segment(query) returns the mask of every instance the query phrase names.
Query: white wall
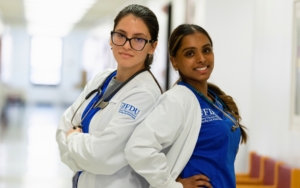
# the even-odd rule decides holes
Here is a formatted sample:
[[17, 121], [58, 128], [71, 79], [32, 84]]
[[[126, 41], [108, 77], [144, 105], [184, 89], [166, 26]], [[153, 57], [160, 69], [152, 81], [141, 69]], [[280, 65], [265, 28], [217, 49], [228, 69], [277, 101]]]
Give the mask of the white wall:
[[3, 49], [8, 48], [6, 47], [10, 48], [10, 52], [11, 57], [6, 57], [7, 61], [6, 63], [9, 68], [10, 73], [11, 74], [5, 73], [9, 75], [5, 80], [10, 87], [16, 87], [25, 90], [29, 87], [29, 63], [30, 45], [29, 47], [30, 41], [30, 37], [26, 32], [25, 28], [20, 26], [10, 26], [9, 30], [5, 34], [10, 37], [11, 42], [10, 46], [5, 46], [7, 45], [3, 44]]
[[1, 14], [2, 14], [0, 10], [0, 36], [2, 36], [4, 34], [5, 28], [6, 28], [4, 23], [3, 20], [2, 15]]
[[253, 70], [254, 68], [252, 95], [253, 95], [252, 106], [253, 110], [252, 117], [253, 120], [250, 134], [251, 138], [250, 143], [250, 149], [283, 161], [293, 166], [300, 167], [300, 133], [291, 129], [290, 115], [291, 111], [290, 105], [291, 95], [292, 46], [293, 38], [292, 39], [293, 29], [293, 0], [279, 0], [275, 1], [269, 0], [263, 1], [255, 0], [255, 8], [254, 43]]

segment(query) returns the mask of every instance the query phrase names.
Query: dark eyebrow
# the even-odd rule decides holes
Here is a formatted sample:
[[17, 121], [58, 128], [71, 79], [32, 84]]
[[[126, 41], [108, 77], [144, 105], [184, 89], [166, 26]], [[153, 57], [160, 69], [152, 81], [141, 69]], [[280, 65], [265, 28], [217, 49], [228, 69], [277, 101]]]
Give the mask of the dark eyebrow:
[[[197, 48], [194, 47], [189, 47], [185, 48], [181, 51], [183, 52], [187, 50], [192, 50]], [[212, 47], [211, 46], [211, 44], [206, 44], [201, 47], [204, 48], [208, 46]]]
[[208, 46], [212, 47], [211, 44], [207, 44], [203, 46], [201, 47], [203, 48]]
[[[147, 37], [145, 34], [141, 33], [134, 33], [133, 36], [144, 36], [146, 39]], [[115, 31], [120, 32], [123, 34], [127, 34], [127, 32], [121, 29], [119, 29]]]
[[181, 51], [183, 52], [187, 50], [197, 49], [194, 47], [188, 47], [186, 48], [185, 48]]

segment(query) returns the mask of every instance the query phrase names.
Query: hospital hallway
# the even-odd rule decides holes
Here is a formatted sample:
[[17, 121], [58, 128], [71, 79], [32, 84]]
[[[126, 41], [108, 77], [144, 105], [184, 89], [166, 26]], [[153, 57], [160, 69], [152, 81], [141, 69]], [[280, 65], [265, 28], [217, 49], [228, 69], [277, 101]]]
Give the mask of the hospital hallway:
[[[199, 76], [199, 84], [206, 80], [220, 88], [224, 93], [220, 99], [228, 102], [227, 98], [232, 98], [236, 106], [233, 111], [239, 116], [238, 122], [246, 128], [247, 142], [239, 145], [234, 162], [235, 174], [261, 174], [258, 180], [262, 181], [263, 174], [260, 167], [262, 159], [269, 158], [275, 161], [279, 161], [292, 168], [300, 169], [300, 17], [300, 0], [231, 0], [227, 1], [215, 0], [115, 0], [111, 1], [95, 0], [0, 0], [0, 188], [71, 188], [73, 172], [61, 161], [55, 135], [59, 120], [66, 108], [75, 102], [84, 89], [95, 90], [89, 87], [94, 84], [93, 79], [100, 73], [108, 69], [116, 70], [123, 65], [120, 60], [123, 52], [129, 53], [133, 59], [140, 58], [146, 52], [153, 55], [147, 57], [147, 61], [152, 59], [151, 71], [164, 92], [172, 88], [181, 76], [180, 71], [174, 69], [169, 51], [176, 50], [170, 37], [181, 24], [191, 24], [199, 26], [208, 32], [213, 58], [202, 62], [200, 54], [206, 50], [194, 50], [202, 45], [199, 41], [192, 41], [191, 46], [194, 55], [187, 57], [188, 53], [179, 53], [183, 67]], [[128, 27], [131, 32], [120, 29], [118, 24], [123, 14], [121, 10], [133, 4], [141, 5], [150, 9], [156, 16], [159, 27], [147, 27], [150, 35]], [[127, 39], [123, 46], [115, 45], [112, 36], [119, 30]], [[145, 40], [144, 47], [140, 52], [132, 49], [131, 42], [133, 38]], [[199, 64], [206, 66], [208, 71], [195, 71]], [[194, 33], [184, 33], [180, 40], [188, 41], [185, 37]], [[181, 103], [190, 99], [188, 95], [177, 102]], [[206, 109], [200, 106], [202, 115]], [[253, 155], [257, 163], [251, 163]], [[182, 42], [176, 39], [174, 45]], [[224, 106], [232, 108], [233, 103]], [[153, 35], [157, 29], [158, 35]], [[185, 59], [190, 63], [184, 64]], [[146, 35], [140, 38], [140, 34]], [[175, 114], [174, 118], [180, 117]], [[203, 77], [201, 72], [207, 76]], [[144, 24], [148, 26], [148, 21]]]
[[7, 120], [7, 124], [2, 123], [0, 129], [0, 188], [60, 188], [71, 187], [71, 180], [72, 172], [60, 161], [58, 147], [55, 140], [55, 134], [59, 119], [65, 109], [62, 107], [57, 107], [46, 105], [22, 106], [17, 104], [13, 104], [8, 107], [6, 111]]

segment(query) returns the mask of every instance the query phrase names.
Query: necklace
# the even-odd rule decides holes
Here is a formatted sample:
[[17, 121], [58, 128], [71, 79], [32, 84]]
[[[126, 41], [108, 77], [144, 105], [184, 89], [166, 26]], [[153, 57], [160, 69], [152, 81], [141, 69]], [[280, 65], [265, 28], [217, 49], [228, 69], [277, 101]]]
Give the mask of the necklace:
[[[194, 91], [202, 98], [208, 102], [208, 103], [212, 105], [221, 112], [227, 117], [235, 124], [233, 126], [232, 124], [231, 131], [233, 132], [237, 129], [239, 128], [239, 124], [229, 115], [222, 109], [216, 105], [216, 104], [211, 101], [205, 96], [200, 92], [194, 88], [190, 85], [190, 86], [193, 90]], [[213, 97], [213, 95], [208, 92], [208, 94], [213, 100], [214, 98], [215, 103], [216, 102], [218, 101]], [[223, 105], [221, 101], [220, 101], [222, 105]]]

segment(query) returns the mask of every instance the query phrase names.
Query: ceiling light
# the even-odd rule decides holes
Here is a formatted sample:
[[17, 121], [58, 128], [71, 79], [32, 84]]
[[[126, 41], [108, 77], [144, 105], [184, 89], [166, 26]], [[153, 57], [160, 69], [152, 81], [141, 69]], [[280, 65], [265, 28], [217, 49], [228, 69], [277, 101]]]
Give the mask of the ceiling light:
[[81, 19], [86, 13], [94, 4], [97, 0], [24, 0], [25, 17], [28, 23], [27, 27], [28, 31], [31, 35], [47, 35], [60, 36], [62, 37], [67, 35], [71, 31], [75, 24], [81, 20]]

